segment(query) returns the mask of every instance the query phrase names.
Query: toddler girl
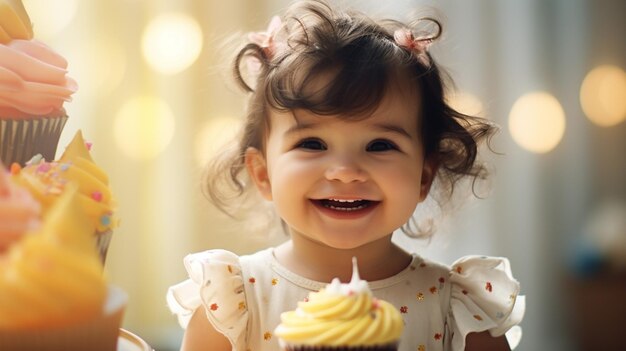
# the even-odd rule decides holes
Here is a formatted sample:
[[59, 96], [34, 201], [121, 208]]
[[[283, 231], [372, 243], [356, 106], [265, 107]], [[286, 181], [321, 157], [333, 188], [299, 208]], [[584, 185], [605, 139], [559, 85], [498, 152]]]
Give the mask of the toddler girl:
[[[283, 244], [241, 258], [225, 250], [212, 250], [189, 255], [184, 260], [190, 279], [170, 288], [167, 302], [185, 329], [182, 350], [279, 350], [273, 331], [280, 322], [280, 313], [292, 309], [312, 291], [319, 290], [334, 277], [349, 281], [352, 257], [357, 257], [362, 278], [369, 281], [375, 296], [391, 302], [401, 311], [406, 325], [398, 350], [509, 350], [504, 333], [521, 320], [524, 307], [517, 282], [513, 279], [506, 258], [465, 257], [448, 267], [409, 253], [391, 242], [392, 232], [399, 228], [409, 235], [421, 234], [412, 217], [416, 208], [428, 195], [434, 178], [449, 197], [458, 179], [484, 177], [484, 168], [475, 162], [478, 144], [493, 133], [494, 128], [481, 119], [459, 113], [446, 104], [442, 74], [427, 48], [441, 33], [441, 25], [434, 19], [421, 19], [410, 25], [391, 20], [377, 22], [359, 13], [339, 11], [321, 0], [295, 2], [281, 19], [273, 19], [267, 32], [251, 34], [247, 45], [237, 55], [234, 64], [235, 78], [250, 95], [247, 117], [238, 149], [223, 162], [216, 162], [207, 187], [214, 203], [225, 210], [232, 201], [232, 187], [241, 198], [252, 188], [273, 205], [291, 239]], [[224, 177], [233, 185], [226, 192], [223, 187]]]

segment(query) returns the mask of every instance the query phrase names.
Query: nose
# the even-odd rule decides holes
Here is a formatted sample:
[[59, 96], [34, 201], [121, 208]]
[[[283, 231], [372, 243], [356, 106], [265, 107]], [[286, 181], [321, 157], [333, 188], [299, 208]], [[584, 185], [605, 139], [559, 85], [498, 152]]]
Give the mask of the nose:
[[367, 172], [354, 160], [348, 157], [338, 159], [334, 159], [328, 166], [325, 171], [326, 180], [339, 181], [343, 183], [362, 182], [366, 181], [369, 177]]

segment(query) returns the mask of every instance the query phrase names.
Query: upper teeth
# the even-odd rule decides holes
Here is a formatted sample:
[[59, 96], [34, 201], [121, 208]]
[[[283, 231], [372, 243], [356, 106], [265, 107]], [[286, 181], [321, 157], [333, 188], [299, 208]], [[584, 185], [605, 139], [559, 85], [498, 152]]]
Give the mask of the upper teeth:
[[359, 201], [362, 201], [362, 199], [353, 199], [349, 200], [345, 199], [329, 199], [329, 200], [338, 202], [351, 203]]

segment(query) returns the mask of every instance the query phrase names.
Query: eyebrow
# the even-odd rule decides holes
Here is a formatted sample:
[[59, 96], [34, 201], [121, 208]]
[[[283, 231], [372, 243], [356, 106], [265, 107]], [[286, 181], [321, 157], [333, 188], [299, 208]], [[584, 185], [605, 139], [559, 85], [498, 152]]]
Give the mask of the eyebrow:
[[300, 132], [304, 130], [309, 130], [314, 129], [317, 124], [318, 123], [297, 123], [297, 124], [291, 127], [284, 132], [284, 135], [288, 135]]
[[373, 125], [375, 128], [385, 132], [389, 132], [400, 135], [406, 137], [410, 139], [414, 137], [406, 130], [402, 127], [394, 124], [382, 123], [377, 123]]

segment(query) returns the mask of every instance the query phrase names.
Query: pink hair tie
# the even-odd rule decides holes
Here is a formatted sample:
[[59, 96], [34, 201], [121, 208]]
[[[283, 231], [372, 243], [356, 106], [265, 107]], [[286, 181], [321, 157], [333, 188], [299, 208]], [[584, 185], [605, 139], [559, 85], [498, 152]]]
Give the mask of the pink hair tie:
[[268, 59], [272, 59], [276, 55], [277, 47], [275, 37], [282, 24], [281, 20], [279, 16], [274, 16], [271, 20], [266, 31], [264, 32], [253, 32], [249, 33], [248, 38], [252, 43], [256, 44], [263, 49], [263, 53], [264, 52]]
[[[267, 60], [271, 60], [276, 54], [281, 45], [276, 41], [275, 37], [281, 26], [282, 22], [279, 16], [273, 16], [266, 31], [262, 32], [252, 32], [248, 34], [248, 40], [252, 43], [258, 45], [262, 50]], [[258, 76], [261, 71], [262, 64], [258, 57], [252, 56], [246, 56], [246, 63], [248, 72], [254, 76]]]
[[427, 54], [429, 46], [431, 45], [433, 41], [440, 37], [441, 33], [441, 26], [438, 21], [430, 18], [424, 18], [419, 21], [429, 21], [433, 23], [437, 26], [436, 32], [432, 35], [424, 37], [416, 37], [411, 30], [405, 28], [399, 29], [394, 32], [394, 40], [397, 45], [414, 54], [419, 61], [426, 66], [430, 66], [430, 61]]

